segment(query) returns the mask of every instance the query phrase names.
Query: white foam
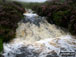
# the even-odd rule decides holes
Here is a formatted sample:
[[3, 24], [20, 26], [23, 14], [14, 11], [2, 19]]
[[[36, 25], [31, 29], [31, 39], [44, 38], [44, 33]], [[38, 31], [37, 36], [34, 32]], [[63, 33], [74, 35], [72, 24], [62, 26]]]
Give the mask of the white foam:
[[[4, 52], [5, 50], [4, 56], [7, 57], [9, 56], [7, 54], [11, 52], [13, 52], [11, 54], [9, 57], [14, 56], [14, 57], [16, 56], [12, 54], [13, 53], [21, 53], [19, 50], [19, 48], [24, 47], [28, 47], [29, 50], [34, 50], [34, 52], [40, 53], [39, 56], [40, 57], [46, 57], [46, 56], [49, 52], [51, 55], [52, 51], [55, 51], [58, 55], [60, 52], [61, 51], [65, 51], [66, 53], [66, 51], [70, 52], [74, 52], [76, 47], [76, 39], [75, 39], [68, 33], [66, 33], [62, 30], [57, 28], [55, 25], [51, 24], [50, 25], [47, 21], [44, 23], [40, 23], [40, 27], [39, 27], [34, 24], [30, 24], [29, 22], [27, 23], [20, 23], [19, 26], [16, 31], [16, 38], [9, 43], [8, 44], [4, 44]], [[39, 16], [37, 14], [29, 13], [27, 13], [23, 15], [27, 15], [25, 16], [30, 17], [35, 18], [35, 16]]]

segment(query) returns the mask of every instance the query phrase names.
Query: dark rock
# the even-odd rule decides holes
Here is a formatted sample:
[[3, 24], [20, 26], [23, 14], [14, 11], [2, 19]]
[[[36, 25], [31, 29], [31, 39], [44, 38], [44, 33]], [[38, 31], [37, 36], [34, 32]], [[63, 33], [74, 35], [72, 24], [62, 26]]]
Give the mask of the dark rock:
[[24, 55], [26, 54], [16, 54], [16, 57], [28, 57]]
[[0, 57], [4, 57], [4, 56], [0, 54]]
[[46, 57], [53, 57], [51, 55], [47, 55]]
[[21, 47], [18, 49], [14, 51], [16, 52], [13, 52], [11, 51], [6, 54], [8, 57], [12, 56], [15, 57], [38, 57], [39, 55], [39, 53], [34, 52], [33, 49], [29, 49], [28, 47]]
[[48, 55], [45, 57], [58, 57], [60, 56], [56, 55], [52, 54], [54, 55]]

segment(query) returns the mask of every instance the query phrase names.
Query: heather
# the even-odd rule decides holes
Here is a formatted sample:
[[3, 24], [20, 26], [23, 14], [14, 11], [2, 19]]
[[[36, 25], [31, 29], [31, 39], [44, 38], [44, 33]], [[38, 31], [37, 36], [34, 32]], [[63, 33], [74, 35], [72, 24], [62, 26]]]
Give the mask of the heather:
[[16, 27], [17, 29], [17, 24], [23, 17], [24, 8], [21, 6], [20, 5], [20, 4], [14, 2], [8, 3], [10, 2], [6, 3], [0, 3], [0, 51], [2, 51], [3, 47], [3, 42], [8, 42], [15, 37]]
[[[47, 20], [49, 23], [51, 23], [51, 24], [56, 24], [57, 26], [59, 26], [68, 30], [67, 31], [70, 31], [72, 34], [76, 34], [76, 3], [75, 2], [67, 2], [67, 3], [55, 3], [55, 2], [48, 2], [44, 4], [42, 6], [34, 6], [34, 8], [32, 8], [36, 13], [38, 13], [40, 16], [45, 16], [47, 18]], [[35, 9], [34, 8], [35, 8]]]

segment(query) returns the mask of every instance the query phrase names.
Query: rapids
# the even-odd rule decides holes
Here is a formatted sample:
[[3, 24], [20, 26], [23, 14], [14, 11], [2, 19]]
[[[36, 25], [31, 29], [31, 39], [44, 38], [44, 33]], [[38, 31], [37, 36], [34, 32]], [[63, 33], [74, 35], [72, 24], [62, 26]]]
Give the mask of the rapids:
[[18, 27], [16, 31], [16, 38], [10, 41], [12, 42], [8, 43], [4, 43], [4, 54], [3, 52], [4, 57], [59, 57], [60, 52], [75, 52], [76, 48], [76, 40], [73, 36], [68, 33], [67, 33], [55, 25], [54, 24], [50, 24], [46, 21], [45, 17], [41, 17], [36, 14], [32, 13], [25, 13], [24, 16], [25, 14], [25, 18], [18, 23]]

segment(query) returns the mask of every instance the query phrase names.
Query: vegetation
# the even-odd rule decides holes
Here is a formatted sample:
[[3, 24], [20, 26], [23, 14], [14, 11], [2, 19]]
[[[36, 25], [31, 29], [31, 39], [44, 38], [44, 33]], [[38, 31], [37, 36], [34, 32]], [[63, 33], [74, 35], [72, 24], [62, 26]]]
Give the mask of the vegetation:
[[0, 6], [0, 51], [2, 51], [3, 47], [3, 42], [8, 42], [15, 37], [15, 31], [17, 27], [17, 24], [23, 17], [24, 8], [19, 5], [15, 3], [1, 3]]
[[4, 50], [3, 49], [3, 42], [1, 38], [0, 40], [0, 51]]
[[[43, 16], [47, 17], [47, 21], [50, 23], [52, 23], [67, 29], [69, 31], [73, 34], [76, 34], [76, 3], [75, 2], [61, 3], [50, 2], [50, 4], [48, 1], [48, 3], [41, 6], [34, 6], [32, 9], [41, 16]], [[34, 10], [34, 8], [35, 8], [35, 9]]]
[[19, 2], [20, 3], [22, 4], [24, 8], [31, 9], [35, 6], [40, 6], [44, 3], [39, 3], [35, 2], [37, 3], [29, 2], [31, 3], [21, 2], [23, 3]]

